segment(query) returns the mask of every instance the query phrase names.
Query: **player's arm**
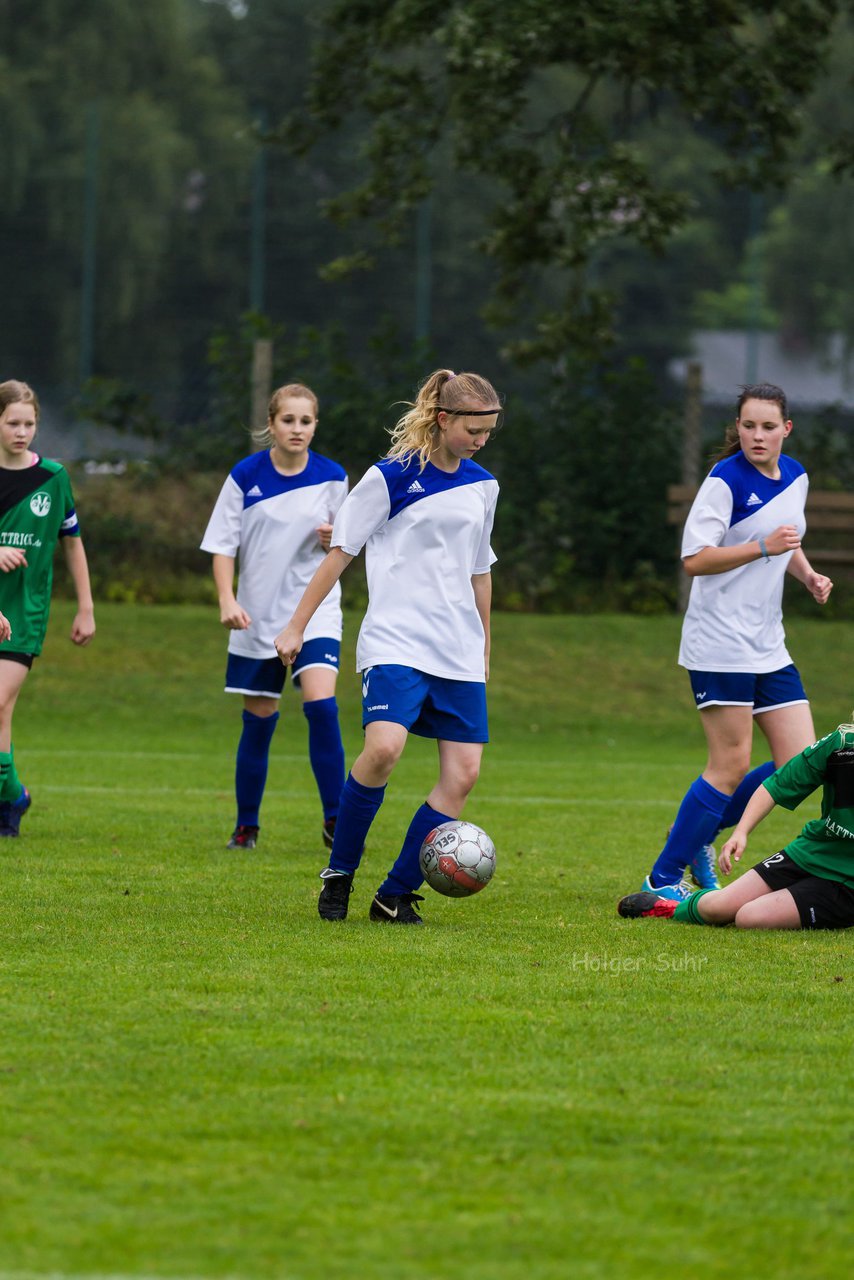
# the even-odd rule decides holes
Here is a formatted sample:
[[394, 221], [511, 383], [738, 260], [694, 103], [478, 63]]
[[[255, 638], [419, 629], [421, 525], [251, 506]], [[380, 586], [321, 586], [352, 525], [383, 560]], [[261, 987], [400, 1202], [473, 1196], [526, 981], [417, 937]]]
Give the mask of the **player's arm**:
[[212, 569], [219, 602], [221, 624], [228, 629], [242, 630], [250, 627], [252, 619], [238, 603], [234, 593], [234, 581], [235, 557], [215, 552], [212, 556]]
[[822, 605], [826, 603], [833, 587], [833, 581], [828, 577], [818, 573], [813, 569], [802, 549], [798, 548], [793, 554], [787, 566], [787, 572], [803, 584], [817, 602]]
[[61, 539], [68, 569], [73, 582], [77, 601], [77, 612], [73, 621], [70, 637], [73, 643], [83, 646], [89, 643], [95, 633], [94, 607], [87, 559], [82, 540], [79, 536], [69, 536]]
[[722, 848], [719, 857], [719, 864], [724, 874], [729, 875], [732, 869], [732, 860], [739, 861], [747, 843], [748, 835], [774, 809], [776, 802], [764, 784], [760, 784], [749, 800], [741, 819]]
[[320, 605], [338, 581], [354, 557], [338, 546], [330, 550], [307, 586], [290, 620], [274, 640], [275, 647], [283, 664], [288, 666], [293, 663], [302, 646], [305, 629]]
[[732, 546], [706, 546], [695, 553], [684, 557], [682, 563], [689, 576], [707, 576], [723, 573], [764, 558], [780, 555], [790, 551], [798, 552], [800, 545], [800, 537], [795, 525], [781, 525], [764, 539], [764, 549], [758, 540]]
[[490, 572], [479, 574], [474, 574], [471, 579], [476, 607], [482, 623], [485, 637], [484, 655], [485, 673], [485, 678], [489, 680], [489, 667], [491, 640], [490, 629], [492, 591], [492, 580]]

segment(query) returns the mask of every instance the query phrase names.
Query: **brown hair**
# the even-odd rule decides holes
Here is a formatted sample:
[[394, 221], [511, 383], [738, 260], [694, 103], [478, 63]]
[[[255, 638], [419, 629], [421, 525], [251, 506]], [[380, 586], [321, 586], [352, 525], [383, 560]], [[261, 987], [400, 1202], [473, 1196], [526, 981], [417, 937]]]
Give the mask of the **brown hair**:
[[736, 408], [736, 419], [727, 426], [723, 447], [711, 458], [713, 464], [737, 453], [741, 447], [737, 428], [745, 402], [751, 398], [776, 404], [785, 423], [788, 419], [788, 410], [786, 393], [774, 384], [759, 383], [761, 384], [742, 385]]
[[36, 395], [29, 385], [21, 381], [11, 380], [0, 383], [0, 414], [10, 405], [18, 403], [32, 404], [38, 422], [40, 412], [39, 403]]
[[390, 431], [392, 444], [385, 456], [390, 459], [397, 459], [407, 463], [417, 457], [422, 471], [436, 445], [438, 429], [437, 417], [440, 410], [460, 409], [478, 405], [497, 405], [499, 401], [497, 393], [490, 382], [476, 373], [468, 372], [455, 373], [447, 369], [440, 369], [430, 374], [420, 386], [414, 402], [406, 402], [410, 407]]

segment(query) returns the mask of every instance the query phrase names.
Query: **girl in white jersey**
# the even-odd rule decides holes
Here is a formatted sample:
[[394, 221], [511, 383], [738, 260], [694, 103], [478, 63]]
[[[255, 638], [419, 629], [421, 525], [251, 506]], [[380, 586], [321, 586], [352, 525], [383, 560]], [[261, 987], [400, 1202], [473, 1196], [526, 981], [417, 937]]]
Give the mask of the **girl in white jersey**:
[[[243, 694], [243, 727], [237, 751], [235, 782], [238, 818], [228, 848], [255, 848], [258, 836], [260, 808], [266, 783], [270, 745], [279, 716], [278, 707], [286, 675], [273, 644], [282, 617], [293, 609], [329, 547], [333, 520], [347, 493], [347, 473], [337, 464], [309, 449], [317, 427], [318, 401], [312, 390], [300, 383], [279, 387], [270, 400], [267, 426], [256, 438], [268, 446], [237, 463], [224, 484], [200, 546], [213, 555], [213, 573], [219, 596], [221, 623], [230, 631], [225, 691]], [[344, 774], [344, 756], [335, 697], [342, 629], [339, 587], [334, 589], [319, 609], [305, 646], [291, 673], [294, 685], [300, 689], [309, 730], [309, 757], [323, 805], [323, 842], [331, 848]], [[237, 551], [240, 555], [239, 587], [235, 596], [234, 574]]]
[[490, 538], [498, 492], [497, 481], [472, 459], [497, 427], [501, 410], [495, 389], [480, 375], [440, 370], [430, 375], [392, 433], [392, 445], [385, 459], [371, 467], [346, 500], [335, 520], [330, 551], [275, 644], [284, 665], [295, 661], [311, 619], [354, 556], [365, 546], [369, 602], [358, 640], [356, 665], [362, 674], [364, 746], [344, 786], [332, 850], [318, 906], [322, 919], [343, 920], [367, 833], [383, 799], [386, 784], [411, 732], [438, 740], [439, 779], [411, 821], [399, 855], [371, 904], [370, 919], [383, 923], [419, 925], [420, 848], [426, 835], [437, 825], [458, 817], [478, 776], [484, 743], [488, 740], [485, 688], [488, 671], [492, 552]]
[[[812, 569], [801, 547], [808, 482], [804, 467], [781, 452], [792, 429], [783, 390], [771, 384], [743, 387], [735, 422], [719, 459], [698, 492], [685, 525], [682, 547], [683, 566], [694, 579], [683, 626], [678, 663], [688, 669], [708, 746], [707, 766], [686, 793], [665, 845], [642, 888], [670, 900], [683, 900], [692, 892], [683, 878], [687, 867], [700, 889], [717, 889], [712, 842], [719, 831], [737, 823], [756, 788], [774, 771], [815, 740], [812, 716], [802, 682], [786, 648], [781, 606], [785, 573], [797, 578], [820, 605], [827, 601], [833, 582]], [[754, 718], [767, 738], [774, 759], [749, 771]]]

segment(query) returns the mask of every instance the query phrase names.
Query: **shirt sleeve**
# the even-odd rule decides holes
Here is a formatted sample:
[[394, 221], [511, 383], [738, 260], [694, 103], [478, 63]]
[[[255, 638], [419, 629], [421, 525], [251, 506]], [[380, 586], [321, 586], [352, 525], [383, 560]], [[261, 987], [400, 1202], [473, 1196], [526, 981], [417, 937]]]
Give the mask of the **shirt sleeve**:
[[708, 476], [699, 489], [684, 526], [681, 553], [683, 559], [693, 555], [708, 546], [720, 546], [729, 528], [733, 509], [733, 494], [724, 480], [714, 476]]
[[388, 520], [390, 509], [388, 488], [383, 474], [375, 467], [371, 467], [345, 499], [335, 518], [330, 546], [339, 548], [352, 557], [358, 554], [372, 535], [378, 531]]
[[493, 527], [499, 489], [497, 483], [492, 486], [493, 491], [487, 507], [482, 537], [476, 558], [472, 574], [483, 574], [489, 572], [491, 565], [496, 562], [497, 557], [491, 546], [491, 535]]
[[223, 486], [211, 516], [201, 544], [201, 549], [212, 554], [218, 554], [235, 557], [240, 547], [244, 499], [243, 492], [230, 474]]
[[825, 781], [828, 756], [840, 747], [840, 737], [838, 731], [834, 731], [794, 757], [763, 782], [777, 805], [792, 811]]
[[348, 495], [349, 485], [349, 479], [345, 476], [342, 482], [336, 484], [333, 497], [331, 503], [331, 519], [332, 523]]

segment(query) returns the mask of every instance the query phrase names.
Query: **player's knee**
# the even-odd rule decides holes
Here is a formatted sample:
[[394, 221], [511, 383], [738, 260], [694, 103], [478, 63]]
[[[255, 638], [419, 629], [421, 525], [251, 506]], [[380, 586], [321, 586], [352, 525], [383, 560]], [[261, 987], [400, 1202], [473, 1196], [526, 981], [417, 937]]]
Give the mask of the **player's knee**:
[[765, 926], [763, 906], [761, 900], [746, 903], [737, 911], [734, 920], [736, 928], [756, 928]]
[[365, 748], [365, 754], [368, 758], [368, 762], [373, 772], [388, 775], [392, 772], [401, 754], [401, 748], [397, 742], [389, 739], [384, 739], [373, 742]]

